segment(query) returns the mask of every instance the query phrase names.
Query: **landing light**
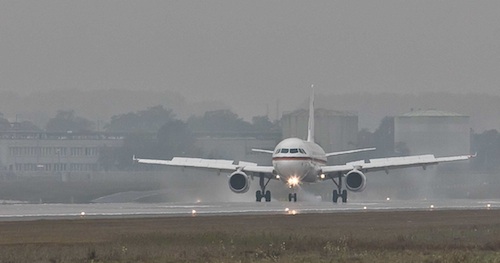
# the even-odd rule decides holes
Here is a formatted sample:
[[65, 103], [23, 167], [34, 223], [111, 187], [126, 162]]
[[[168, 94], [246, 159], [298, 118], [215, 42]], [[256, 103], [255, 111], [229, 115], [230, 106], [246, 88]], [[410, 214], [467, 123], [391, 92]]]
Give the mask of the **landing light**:
[[325, 174], [321, 174], [320, 177], [321, 179], [325, 179], [326, 178]]
[[280, 175], [276, 175], [276, 179], [280, 179]]
[[487, 208], [491, 208], [491, 204], [487, 204]]
[[86, 214], [83, 210], [80, 214], [81, 217], [84, 217]]
[[434, 207], [434, 205], [430, 205], [430, 208], [433, 209]]
[[191, 213], [192, 213], [193, 216], [195, 216], [197, 212], [197, 211], [193, 209]]
[[387, 197], [386, 200], [389, 201], [390, 201], [390, 197]]
[[288, 185], [291, 187], [297, 186], [299, 183], [299, 178], [295, 176], [291, 177], [288, 180]]

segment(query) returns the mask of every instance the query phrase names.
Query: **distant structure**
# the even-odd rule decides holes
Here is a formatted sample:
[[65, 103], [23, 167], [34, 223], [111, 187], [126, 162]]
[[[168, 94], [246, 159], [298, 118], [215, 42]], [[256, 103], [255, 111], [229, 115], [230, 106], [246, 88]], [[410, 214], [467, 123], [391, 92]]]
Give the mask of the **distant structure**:
[[468, 154], [470, 151], [470, 133], [469, 116], [467, 116], [456, 113], [434, 110], [417, 110], [395, 117], [394, 124], [394, 141], [396, 146], [402, 144], [408, 149], [410, 154], [434, 154], [437, 156], [442, 156], [462, 154]]
[[267, 138], [243, 137], [198, 137], [196, 140], [196, 146], [202, 151], [201, 156], [203, 158], [218, 159], [223, 159], [253, 162], [263, 165], [271, 165], [270, 155], [252, 151], [252, 148], [273, 150], [279, 139]]
[[87, 173], [100, 170], [99, 161], [100, 156], [103, 152], [123, 145], [123, 137], [118, 135], [114, 135], [102, 133], [71, 133], [35, 132], [0, 132], [0, 172], [4, 175], [28, 175], [59, 174], [63, 176], [69, 173]]
[[[358, 115], [353, 113], [329, 110], [319, 108], [315, 110], [315, 139], [318, 144], [322, 146], [325, 151], [329, 152], [347, 150], [357, 148], [358, 120]], [[308, 117], [308, 111], [303, 109], [283, 114], [281, 121], [282, 133], [283, 138], [295, 137], [303, 139], [306, 139], [307, 135]]]

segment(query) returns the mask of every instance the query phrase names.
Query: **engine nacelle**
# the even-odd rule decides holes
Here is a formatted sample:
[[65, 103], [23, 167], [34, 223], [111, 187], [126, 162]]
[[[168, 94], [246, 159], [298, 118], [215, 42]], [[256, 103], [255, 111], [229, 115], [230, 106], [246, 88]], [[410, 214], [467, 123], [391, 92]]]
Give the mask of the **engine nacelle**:
[[244, 193], [248, 191], [249, 190], [250, 184], [249, 178], [244, 172], [238, 171], [234, 171], [229, 177], [229, 187], [233, 192], [238, 193]]
[[351, 170], [353, 171], [348, 172], [345, 179], [345, 184], [347, 189], [354, 192], [360, 192], [364, 190], [366, 186], [366, 177], [361, 171], [355, 170]]

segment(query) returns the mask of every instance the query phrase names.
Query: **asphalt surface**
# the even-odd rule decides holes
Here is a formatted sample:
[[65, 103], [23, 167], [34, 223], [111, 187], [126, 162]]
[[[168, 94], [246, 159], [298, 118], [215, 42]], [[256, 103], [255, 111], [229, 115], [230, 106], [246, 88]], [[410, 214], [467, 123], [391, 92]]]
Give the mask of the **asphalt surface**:
[[361, 201], [335, 204], [328, 202], [301, 202], [293, 203], [274, 201], [269, 203], [243, 202], [208, 203], [201, 202], [195, 203], [113, 203], [91, 204], [21, 204], [5, 203], [0, 206], [0, 221], [12, 221], [49, 219], [76, 219], [84, 217], [89, 218], [129, 218], [177, 216], [258, 215], [314, 213], [322, 213], [388, 211], [411, 211], [434, 210], [500, 210], [500, 200], [459, 200], [455, 199], [449, 200], [392, 200]]

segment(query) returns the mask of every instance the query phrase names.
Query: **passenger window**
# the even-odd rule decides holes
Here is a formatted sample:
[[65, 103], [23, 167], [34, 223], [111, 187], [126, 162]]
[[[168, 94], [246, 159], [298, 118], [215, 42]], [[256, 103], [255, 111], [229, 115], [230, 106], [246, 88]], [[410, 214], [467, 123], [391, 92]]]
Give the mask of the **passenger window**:
[[288, 153], [289, 151], [289, 149], [283, 148], [282, 150], [281, 148], [281, 153]]
[[292, 148], [294, 149], [290, 149], [290, 153], [298, 153], [298, 149], [296, 148]]

